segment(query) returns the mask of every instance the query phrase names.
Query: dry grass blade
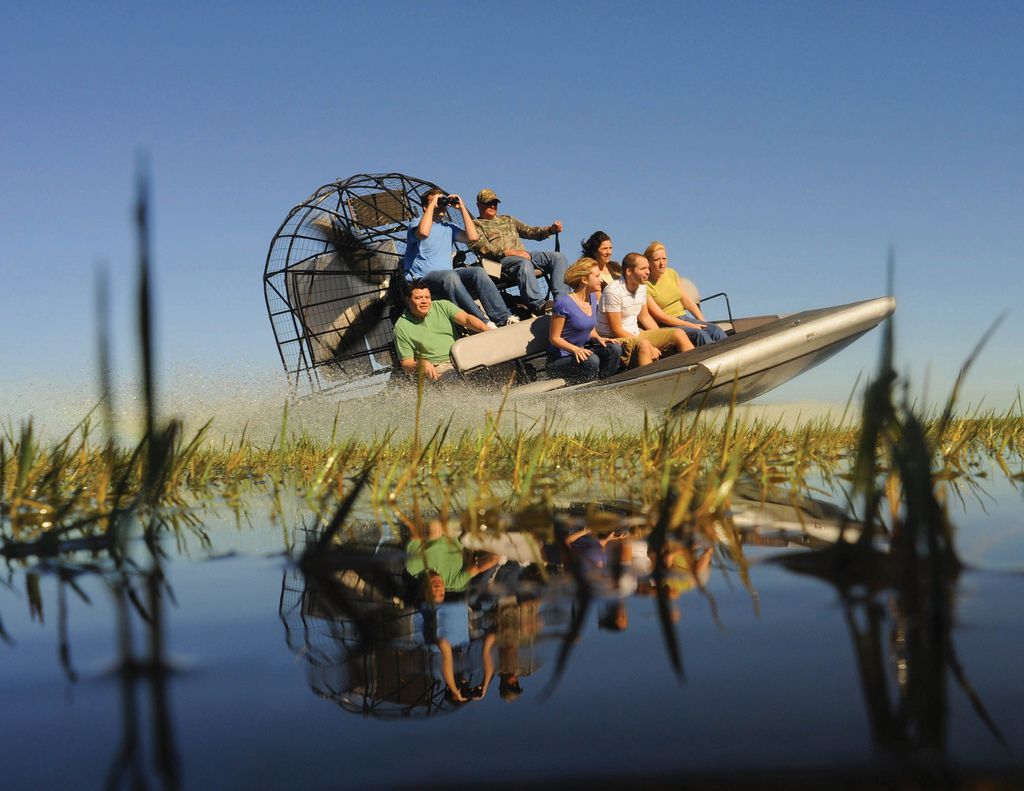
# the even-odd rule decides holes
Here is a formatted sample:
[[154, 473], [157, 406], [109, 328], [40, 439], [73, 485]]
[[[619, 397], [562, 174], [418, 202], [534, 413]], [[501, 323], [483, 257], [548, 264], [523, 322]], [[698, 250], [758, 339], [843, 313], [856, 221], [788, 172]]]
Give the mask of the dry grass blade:
[[550, 680], [540, 695], [542, 699], [547, 699], [553, 692], [568, 665], [570, 655], [580, 636], [593, 599], [593, 590], [577, 558], [569, 551], [566, 541], [569, 534], [568, 526], [560, 517], [554, 519], [556, 539], [565, 547], [566, 563], [575, 585], [575, 604], [569, 630], [563, 637], [556, 660], [556, 664]]
[[372, 470], [372, 466], [364, 469], [356, 477], [352, 489], [336, 510], [330, 522], [316, 543], [309, 547], [304, 554], [302, 562], [305, 563], [322, 557], [330, 551], [336, 537], [346, 520], [368, 481]]
[[993, 322], [979, 340], [960, 369], [949, 396], [938, 426], [938, 432], [940, 436], [944, 435], [953, 418], [953, 411], [962, 384], [970, 368], [981, 353], [988, 341], [1005, 319], [1007, 314], [1004, 310]]

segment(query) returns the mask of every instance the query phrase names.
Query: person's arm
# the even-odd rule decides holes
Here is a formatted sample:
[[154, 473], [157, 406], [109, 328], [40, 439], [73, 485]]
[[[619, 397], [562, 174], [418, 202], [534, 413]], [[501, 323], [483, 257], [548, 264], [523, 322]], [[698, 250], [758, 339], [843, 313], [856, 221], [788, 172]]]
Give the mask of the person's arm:
[[[394, 332], [395, 343], [402, 369], [413, 376], [417, 375], [419, 363], [415, 345], [406, 333], [406, 327], [403, 316], [396, 324]], [[425, 361], [425, 374], [428, 378], [437, 379], [437, 374], [433, 369], [433, 365]]]
[[513, 218], [516, 229], [520, 237], [536, 241], [542, 241], [554, 234], [562, 231], [563, 226], [561, 221], [557, 220], [547, 226], [530, 226], [523, 223], [517, 219]]
[[465, 702], [466, 698], [462, 694], [457, 685], [454, 675], [454, 667], [453, 654], [451, 643], [445, 638], [440, 638], [437, 642], [442, 661], [442, 676], [453, 700], [457, 702]]
[[474, 218], [473, 222], [474, 228], [477, 233], [477, 238], [474, 242], [470, 243], [470, 247], [477, 256], [481, 258], [485, 257], [498, 260], [504, 257], [504, 250], [491, 242], [484, 230], [484, 226], [478, 218]]
[[461, 310], [452, 316], [452, 321], [463, 327], [471, 330], [475, 332], [484, 332], [490, 329], [483, 321], [464, 310]]
[[433, 363], [424, 359], [418, 360], [414, 358], [402, 358], [401, 363], [402, 369], [413, 375], [418, 376], [418, 368], [422, 365], [425, 377], [432, 380], [437, 380], [440, 376]]
[[610, 287], [605, 289], [601, 297], [599, 309], [609, 328], [614, 339], [627, 339], [631, 337], [624, 329], [622, 323], [622, 298], [615, 288]]
[[642, 308], [638, 318], [638, 325], [644, 329], [651, 330], [659, 329], [658, 323], [653, 319], [648, 310], [648, 306], [652, 300], [648, 298], [648, 299]]
[[647, 297], [646, 309], [648, 313], [655, 321], [656, 325], [685, 328], [688, 327], [702, 329], [703, 325], [690, 322], [678, 317], [674, 317], [666, 313], [657, 303], [651, 295]]
[[627, 339], [631, 337], [624, 329], [622, 325], [622, 315], [620, 310], [613, 312], [605, 312], [605, 317], [611, 331], [614, 339]]
[[566, 320], [564, 316], [553, 314], [551, 318], [549, 330], [549, 341], [551, 345], [569, 352], [574, 355], [577, 362], [583, 362], [593, 353], [584, 347], [576, 346], [561, 336]]
[[[702, 322], [707, 322], [698, 304], [686, 293], [685, 289], [680, 288], [681, 300], [685, 310], [689, 311], [695, 318]], [[699, 327], [703, 325], [695, 325]]]
[[473, 564], [466, 566], [466, 572], [471, 578], [482, 572], [490, 569], [497, 565], [499, 560], [499, 556], [491, 553], [486, 553]]
[[465, 230], [456, 230], [454, 236], [457, 241], [463, 242], [472, 245], [478, 240], [478, 231], [468, 208], [459, 196], [453, 193], [448, 197], [458, 199], [458, 204], [463, 220], [465, 226]]
[[495, 632], [491, 631], [486, 634], [483, 645], [482, 652], [484, 675], [483, 681], [480, 693], [480, 698], [483, 698], [486, 694], [494, 675], [495, 667], [493, 652], [496, 642], [496, 637]]
[[435, 193], [429, 197], [426, 205], [424, 208], [424, 213], [420, 220], [416, 230], [417, 237], [422, 240], [428, 238], [432, 228], [437, 201], [441, 195]]
[[666, 326], [683, 326], [683, 321], [666, 313], [657, 303], [652, 296], [648, 295], [645, 308], [650, 317], [659, 325]]

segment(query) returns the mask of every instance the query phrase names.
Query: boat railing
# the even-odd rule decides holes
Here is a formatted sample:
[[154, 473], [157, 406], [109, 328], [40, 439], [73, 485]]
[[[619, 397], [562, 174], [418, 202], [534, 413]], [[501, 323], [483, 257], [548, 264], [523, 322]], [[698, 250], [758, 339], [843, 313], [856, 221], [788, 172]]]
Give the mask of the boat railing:
[[703, 313], [703, 305], [709, 301], [718, 298], [724, 298], [729, 322], [734, 324], [734, 320], [728, 296], [726, 292], [719, 292], [698, 300], [698, 303], [702, 308]]

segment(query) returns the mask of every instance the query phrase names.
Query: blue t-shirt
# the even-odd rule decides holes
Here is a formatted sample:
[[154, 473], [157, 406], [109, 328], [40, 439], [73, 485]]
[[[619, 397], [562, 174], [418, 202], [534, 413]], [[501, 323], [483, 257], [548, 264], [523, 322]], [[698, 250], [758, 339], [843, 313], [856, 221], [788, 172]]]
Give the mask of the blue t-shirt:
[[432, 271], [452, 269], [452, 255], [454, 235], [461, 228], [445, 221], [434, 221], [428, 238], [420, 240], [417, 235], [417, 229], [422, 215], [408, 224], [406, 248], [403, 266], [405, 272], [410, 279], [416, 279]]
[[[589, 340], [592, 332], [596, 325], [597, 303], [597, 294], [591, 294], [589, 298], [591, 309], [591, 316], [586, 315], [580, 306], [570, 294], [566, 294], [557, 298], [552, 308], [552, 315], [564, 317], [565, 322], [560, 336], [573, 345], [584, 346]], [[549, 356], [556, 357], [571, 355], [569, 351], [555, 346], [549, 342]]]

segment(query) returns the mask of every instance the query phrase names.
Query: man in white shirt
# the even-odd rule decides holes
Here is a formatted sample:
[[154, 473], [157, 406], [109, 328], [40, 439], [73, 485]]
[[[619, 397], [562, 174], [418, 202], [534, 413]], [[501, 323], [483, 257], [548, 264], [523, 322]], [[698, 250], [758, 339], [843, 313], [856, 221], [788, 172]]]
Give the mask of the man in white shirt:
[[648, 314], [646, 285], [650, 272], [650, 264], [641, 253], [629, 253], [622, 259], [623, 277], [606, 286], [603, 290], [596, 320], [598, 333], [604, 337], [615, 338], [623, 347], [623, 367], [635, 367], [648, 364], [666, 354], [693, 350], [694, 346], [682, 330], [670, 328], [660, 328], [655, 320]]

